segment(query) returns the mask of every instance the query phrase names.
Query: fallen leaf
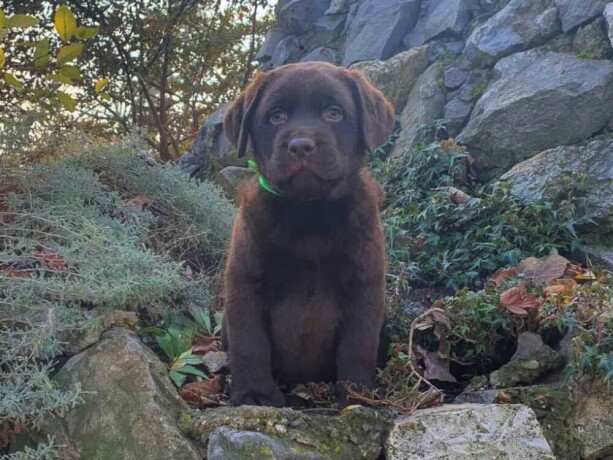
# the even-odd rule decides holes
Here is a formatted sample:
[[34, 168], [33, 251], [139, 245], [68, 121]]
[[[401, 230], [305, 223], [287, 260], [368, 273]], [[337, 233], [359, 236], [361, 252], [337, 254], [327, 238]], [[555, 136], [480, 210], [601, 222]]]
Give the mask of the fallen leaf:
[[469, 202], [472, 197], [464, 192], [454, 187], [448, 187], [447, 192], [448, 196], [454, 203], [459, 204], [465, 204]]
[[512, 399], [511, 395], [507, 392], [503, 390], [499, 391], [498, 391], [495, 397], [495, 402], [499, 404], [508, 404], [512, 403]]
[[153, 199], [145, 195], [140, 194], [134, 197], [129, 200], [128, 201], [133, 204], [142, 208], [148, 205], [151, 205], [154, 201]]
[[564, 273], [564, 278], [572, 278], [578, 275], [583, 273], [584, 269], [580, 266], [570, 263], [567, 267]]
[[542, 301], [534, 295], [527, 292], [526, 289], [525, 284], [521, 284], [513, 287], [503, 292], [500, 297], [502, 305], [508, 309], [512, 313], [520, 315], [527, 315], [528, 313], [525, 309], [535, 308], [542, 305]]
[[215, 376], [214, 378], [198, 382], [189, 383], [185, 385], [179, 390], [179, 394], [183, 400], [195, 404], [200, 404], [207, 401], [209, 396], [218, 394], [222, 392], [223, 384], [222, 376]]
[[456, 383], [457, 381], [454, 376], [450, 373], [449, 366], [450, 363], [449, 358], [437, 351], [433, 352], [429, 351], [417, 346], [416, 349], [417, 353], [424, 359], [424, 377], [429, 380], [437, 380]]
[[26, 270], [3, 269], [0, 269], [0, 277], [13, 278], [30, 278], [31, 276], [31, 272]]
[[214, 337], [206, 336], [200, 334], [196, 334], [193, 341], [192, 346], [192, 351], [194, 354], [203, 355], [211, 351], [218, 351], [218, 345], [217, 341]]
[[574, 280], [581, 281], [595, 281], [597, 278], [594, 273], [590, 270], [587, 270], [583, 273], [579, 274], [574, 277]]
[[497, 287], [501, 287], [506, 279], [513, 277], [518, 275], [518, 269], [515, 267], [511, 268], [507, 268], [498, 270], [493, 276], [490, 280], [490, 283]]
[[525, 276], [533, 282], [540, 284], [546, 284], [555, 279], [563, 277], [569, 263], [567, 259], [559, 255], [555, 249], [552, 249], [551, 255], [540, 258], [530, 257], [521, 261], [518, 266], [519, 273]]

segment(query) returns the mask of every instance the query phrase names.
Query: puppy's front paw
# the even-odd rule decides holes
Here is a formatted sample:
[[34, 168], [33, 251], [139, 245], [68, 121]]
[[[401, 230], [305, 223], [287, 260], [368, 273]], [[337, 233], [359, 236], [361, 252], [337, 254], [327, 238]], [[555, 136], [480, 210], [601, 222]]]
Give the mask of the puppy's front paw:
[[266, 390], [246, 389], [248, 390], [232, 390], [231, 397], [231, 403], [234, 405], [251, 405], [264, 406], [283, 407], [285, 404], [285, 397], [281, 391], [278, 388], [274, 387]]

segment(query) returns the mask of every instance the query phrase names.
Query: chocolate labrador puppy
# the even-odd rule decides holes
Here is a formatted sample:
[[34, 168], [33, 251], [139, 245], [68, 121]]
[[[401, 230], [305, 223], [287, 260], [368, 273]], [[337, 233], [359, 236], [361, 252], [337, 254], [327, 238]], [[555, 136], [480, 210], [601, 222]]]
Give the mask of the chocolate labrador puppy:
[[385, 251], [379, 208], [382, 197], [381, 189], [364, 168], [366, 153], [384, 142], [392, 131], [394, 122], [392, 105], [359, 73], [325, 63], [302, 63], [287, 65], [257, 76], [230, 108], [224, 120], [225, 131], [241, 157], [250, 144], [261, 176], [245, 184], [241, 191], [239, 213], [233, 229], [225, 274], [224, 346], [228, 349], [232, 374], [232, 400], [233, 404], [284, 405], [284, 397], [277, 385], [313, 381], [348, 381], [367, 386], [374, 385], [378, 341], [384, 317]]

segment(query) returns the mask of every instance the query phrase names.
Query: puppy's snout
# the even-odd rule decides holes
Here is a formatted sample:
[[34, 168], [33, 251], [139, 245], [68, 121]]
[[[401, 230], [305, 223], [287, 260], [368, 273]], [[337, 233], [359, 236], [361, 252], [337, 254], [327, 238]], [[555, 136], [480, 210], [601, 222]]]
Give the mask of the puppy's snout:
[[299, 158], [304, 158], [311, 154], [315, 149], [315, 142], [310, 138], [294, 138], [289, 142], [288, 147], [289, 152]]

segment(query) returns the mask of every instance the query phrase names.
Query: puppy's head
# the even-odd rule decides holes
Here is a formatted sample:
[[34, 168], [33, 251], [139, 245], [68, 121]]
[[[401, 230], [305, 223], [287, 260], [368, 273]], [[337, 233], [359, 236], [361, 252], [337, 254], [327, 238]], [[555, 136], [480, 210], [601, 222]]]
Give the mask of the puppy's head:
[[394, 122], [392, 107], [379, 90], [374, 87], [359, 73], [325, 63], [313, 62], [287, 65], [257, 76], [226, 113], [224, 127], [228, 138], [238, 149], [238, 154], [242, 157], [250, 144], [262, 175], [288, 199], [299, 201], [337, 199], [349, 193], [364, 162], [365, 153], [372, 150], [386, 140], [393, 128]]

